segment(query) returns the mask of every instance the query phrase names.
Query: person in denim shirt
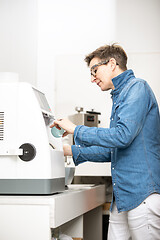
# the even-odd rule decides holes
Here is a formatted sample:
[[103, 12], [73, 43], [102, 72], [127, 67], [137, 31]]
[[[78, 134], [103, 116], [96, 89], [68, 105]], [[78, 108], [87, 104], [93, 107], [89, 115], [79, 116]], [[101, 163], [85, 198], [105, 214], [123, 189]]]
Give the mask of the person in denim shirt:
[[76, 166], [86, 161], [107, 162], [111, 161], [111, 166], [113, 190], [108, 237], [109, 240], [137, 240], [141, 239], [148, 240], [160, 240], [160, 118], [158, 105], [153, 92], [147, 82], [139, 78], [136, 78], [132, 70], [127, 70], [127, 56], [123, 48], [115, 44], [103, 46], [97, 49], [86, 57], [85, 60], [90, 68], [91, 72], [91, 82], [96, 84], [103, 91], [111, 90], [111, 96], [113, 104], [110, 122], [110, 128], [99, 128], [75, 125], [67, 119], [56, 120], [52, 126], [61, 127], [66, 130], [63, 136], [70, 134], [74, 134], [74, 139], [75, 145], [70, 146], [64, 145], [64, 156], [71, 155]]

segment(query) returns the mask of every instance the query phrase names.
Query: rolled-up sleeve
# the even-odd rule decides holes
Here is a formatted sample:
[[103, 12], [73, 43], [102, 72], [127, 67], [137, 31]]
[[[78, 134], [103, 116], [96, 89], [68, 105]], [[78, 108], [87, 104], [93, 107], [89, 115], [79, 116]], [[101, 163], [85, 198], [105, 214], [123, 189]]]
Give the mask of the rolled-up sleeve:
[[76, 166], [79, 165], [79, 164], [87, 161], [92, 162], [110, 162], [111, 160], [110, 153], [110, 149], [102, 147], [97, 146], [83, 147], [79, 146], [81, 145], [72, 145], [72, 148], [73, 160]]

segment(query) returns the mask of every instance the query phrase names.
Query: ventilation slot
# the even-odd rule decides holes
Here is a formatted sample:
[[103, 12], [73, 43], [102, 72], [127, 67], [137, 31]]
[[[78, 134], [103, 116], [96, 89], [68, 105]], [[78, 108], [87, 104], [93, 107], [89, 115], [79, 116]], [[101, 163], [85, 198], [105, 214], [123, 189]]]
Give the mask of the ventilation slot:
[[4, 112], [0, 112], [0, 140], [3, 140], [4, 138]]

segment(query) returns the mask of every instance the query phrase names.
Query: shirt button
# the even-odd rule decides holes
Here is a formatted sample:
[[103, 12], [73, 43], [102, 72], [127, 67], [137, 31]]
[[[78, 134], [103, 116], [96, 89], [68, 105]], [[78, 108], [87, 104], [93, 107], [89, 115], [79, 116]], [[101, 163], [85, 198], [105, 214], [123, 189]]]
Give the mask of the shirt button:
[[114, 102], [114, 106], [116, 103], [117, 102]]
[[115, 118], [110, 119], [113, 121], [114, 119]]
[[112, 184], [115, 186], [116, 184], [117, 183]]
[[112, 169], [114, 170], [114, 166]]

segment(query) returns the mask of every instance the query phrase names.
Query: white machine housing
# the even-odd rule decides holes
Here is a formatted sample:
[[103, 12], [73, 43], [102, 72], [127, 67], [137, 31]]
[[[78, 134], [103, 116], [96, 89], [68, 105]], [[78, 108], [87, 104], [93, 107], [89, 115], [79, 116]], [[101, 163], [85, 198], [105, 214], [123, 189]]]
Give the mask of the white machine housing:
[[[44, 94], [28, 83], [22, 82], [7, 83], [3, 82], [0, 85], [1, 94], [0, 95], [0, 194], [50, 194], [62, 191], [65, 189], [65, 171], [63, 151], [61, 138], [56, 138], [52, 136], [50, 126], [54, 119], [54, 117]], [[24, 160], [26, 155], [29, 159]], [[22, 147], [27, 145], [27, 149]], [[30, 153], [30, 147], [32, 151]]]

